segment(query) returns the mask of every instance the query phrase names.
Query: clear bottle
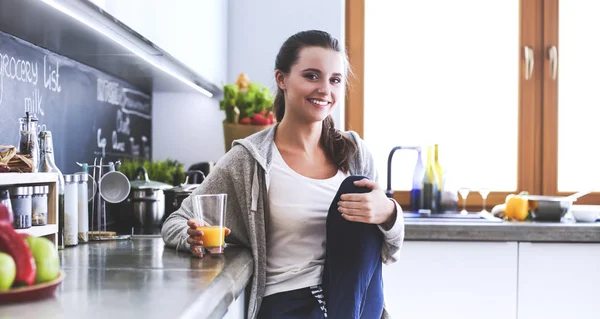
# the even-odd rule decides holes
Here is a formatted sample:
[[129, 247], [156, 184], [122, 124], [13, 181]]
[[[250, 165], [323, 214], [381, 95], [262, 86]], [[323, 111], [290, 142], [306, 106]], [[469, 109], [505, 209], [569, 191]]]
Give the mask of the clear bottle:
[[19, 153], [31, 156], [32, 166], [32, 172], [38, 172], [40, 160], [40, 150], [38, 140], [38, 136], [37, 132], [38, 128], [38, 119], [26, 112], [26, 116], [22, 118], [19, 118], [20, 128], [20, 137], [18, 151]]
[[77, 174], [64, 174], [65, 183], [64, 204], [64, 243], [65, 247], [78, 245], [78, 181], [79, 179]]
[[434, 164], [433, 155], [434, 151], [432, 146], [428, 146], [428, 151], [427, 162], [424, 175], [422, 182], [421, 200], [420, 203], [421, 209], [429, 210], [431, 214], [432, 213], [438, 213], [439, 193], [438, 178], [436, 173]]
[[77, 188], [78, 186], [78, 234], [79, 242], [88, 242], [89, 225], [88, 224], [89, 220], [88, 211], [88, 173], [77, 173], [78, 181]]
[[417, 161], [413, 172], [413, 176], [411, 194], [410, 202], [411, 204], [411, 211], [416, 212], [421, 208], [421, 198], [422, 185], [425, 169], [422, 162], [422, 154], [420, 146], [417, 150]]
[[445, 179], [445, 175], [442, 167], [439, 161], [439, 146], [438, 144], [434, 144], [434, 166], [437, 176], [438, 191], [437, 206], [441, 213], [443, 211], [441, 203], [442, 199], [442, 195], [444, 191]]
[[53, 151], [53, 141], [51, 131], [42, 131], [39, 133], [41, 154], [41, 161], [39, 167], [39, 172], [53, 172], [58, 174], [58, 188], [59, 200], [58, 223], [58, 241], [57, 245], [59, 249], [64, 249], [64, 202], [65, 184], [64, 177], [62, 173], [55, 163]]

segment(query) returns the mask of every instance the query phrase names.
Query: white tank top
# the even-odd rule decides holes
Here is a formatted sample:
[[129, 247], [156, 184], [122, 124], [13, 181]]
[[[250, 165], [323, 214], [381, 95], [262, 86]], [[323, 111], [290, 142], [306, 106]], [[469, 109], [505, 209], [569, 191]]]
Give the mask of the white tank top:
[[322, 180], [305, 177], [292, 170], [285, 162], [274, 143], [273, 148], [273, 157], [268, 188], [270, 213], [267, 234], [266, 296], [280, 292], [288, 291], [313, 286], [321, 283], [325, 257], [326, 231], [326, 219], [330, 205], [342, 182], [348, 175], [339, 170], [335, 176]]

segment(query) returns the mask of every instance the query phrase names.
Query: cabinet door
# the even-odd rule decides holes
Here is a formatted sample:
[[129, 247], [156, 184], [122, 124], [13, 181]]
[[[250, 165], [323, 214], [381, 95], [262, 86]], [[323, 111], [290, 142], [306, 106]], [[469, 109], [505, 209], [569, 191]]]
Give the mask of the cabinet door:
[[573, 244], [551, 243], [519, 243], [519, 250], [518, 319], [535, 319], [542, 318], [546, 319], [561, 318], [596, 319], [600, 317], [600, 308], [598, 304], [600, 300], [600, 244]]
[[516, 318], [518, 246], [516, 242], [452, 242], [406, 241], [404, 245], [397, 263], [384, 266], [384, 289], [386, 306], [393, 318], [428, 319], [432, 318], [457, 319], [505, 319]]

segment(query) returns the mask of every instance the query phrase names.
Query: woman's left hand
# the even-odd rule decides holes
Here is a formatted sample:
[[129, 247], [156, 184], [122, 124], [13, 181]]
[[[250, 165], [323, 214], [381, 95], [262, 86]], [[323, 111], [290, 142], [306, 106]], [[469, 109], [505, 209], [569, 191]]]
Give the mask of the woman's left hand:
[[396, 210], [395, 203], [388, 198], [378, 184], [368, 179], [362, 179], [353, 183], [358, 187], [365, 187], [371, 189], [371, 192], [365, 193], [354, 193], [341, 195], [338, 205], [338, 210], [346, 220], [371, 224], [382, 224], [389, 221], [394, 217]]

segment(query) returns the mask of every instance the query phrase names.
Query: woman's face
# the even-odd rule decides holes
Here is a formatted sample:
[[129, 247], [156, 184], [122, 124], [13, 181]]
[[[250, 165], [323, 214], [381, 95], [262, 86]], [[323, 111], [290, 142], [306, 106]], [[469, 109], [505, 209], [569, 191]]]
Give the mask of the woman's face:
[[289, 74], [277, 73], [278, 86], [286, 92], [285, 97], [286, 107], [285, 116], [292, 115], [296, 119], [305, 122], [315, 122], [324, 120], [331, 112], [343, 95], [344, 81], [344, 62], [342, 54], [333, 50], [319, 47], [306, 47], [299, 52], [299, 59], [292, 67]]

